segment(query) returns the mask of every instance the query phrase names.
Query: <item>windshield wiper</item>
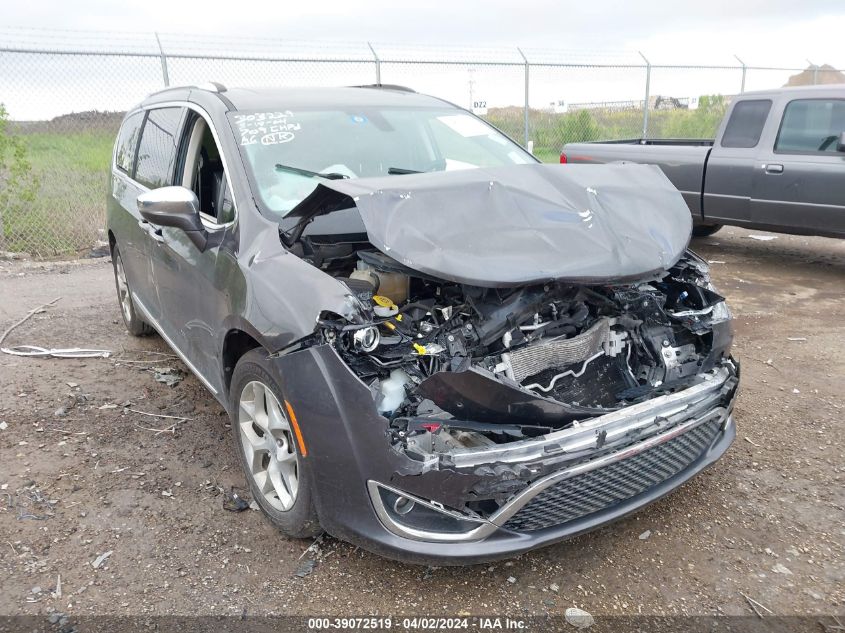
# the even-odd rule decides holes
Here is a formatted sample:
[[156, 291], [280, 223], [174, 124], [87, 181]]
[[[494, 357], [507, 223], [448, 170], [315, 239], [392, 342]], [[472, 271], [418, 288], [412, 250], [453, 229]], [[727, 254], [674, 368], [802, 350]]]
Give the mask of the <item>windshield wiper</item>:
[[424, 172], [416, 170], [402, 168], [396, 167], [389, 167], [387, 171], [388, 175], [404, 175], [424, 173]]
[[324, 173], [316, 172], [297, 167], [280, 164], [276, 164], [275, 167], [276, 171], [282, 171], [292, 173], [311, 178], [315, 177], [325, 179], [332, 180], [347, 179], [349, 176], [337, 173]]

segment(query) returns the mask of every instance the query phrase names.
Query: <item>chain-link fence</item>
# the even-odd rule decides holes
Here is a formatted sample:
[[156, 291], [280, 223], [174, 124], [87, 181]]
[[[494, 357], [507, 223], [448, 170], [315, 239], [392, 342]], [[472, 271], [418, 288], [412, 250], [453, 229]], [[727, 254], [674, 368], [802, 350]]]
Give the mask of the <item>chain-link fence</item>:
[[0, 251], [25, 251], [41, 257], [88, 251], [101, 234], [111, 149], [123, 112], [148, 94], [167, 86], [216, 82], [241, 86], [314, 86], [396, 84], [439, 96], [477, 113], [532, 150], [540, 160], [556, 162], [566, 142], [645, 137], [712, 138], [732, 95], [746, 91], [796, 85], [845, 82], [845, 74], [828, 66], [788, 68], [745, 65], [739, 58], [711, 66], [686, 66], [653, 62], [639, 53], [600, 55], [524, 48], [470, 49], [421, 48], [360, 42], [321, 44], [272, 40], [198, 37], [149, 33], [110, 33], [0, 29]]

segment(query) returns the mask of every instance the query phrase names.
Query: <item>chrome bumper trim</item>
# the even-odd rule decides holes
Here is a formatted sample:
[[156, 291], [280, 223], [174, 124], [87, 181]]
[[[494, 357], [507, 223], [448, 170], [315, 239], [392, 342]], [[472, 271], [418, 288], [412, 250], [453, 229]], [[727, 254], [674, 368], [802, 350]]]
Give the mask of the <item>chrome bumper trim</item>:
[[535, 439], [513, 442], [492, 448], [455, 449], [441, 457], [446, 466], [457, 468], [468, 468], [491, 463], [519, 463], [546, 458], [552, 453], [575, 453], [589, 449], [612, 448], [614, 444], [622, 444], [634, 434], [656, 433], [685, 418], [694, 416], [713, 406], [720, 390], [731, 375], [726, 367], [720, 367], [702, 375], [702, 381], [680, 392], [665, 395], [596, 417]]
[[[386, 529], [398, 536], [414, 540], [436, 542], [465, 542], [481, 540], [498, 528], [486, 520], [473, 517], [469, 517], [442, 507], [393, 487], [369, 479], [367, 484], [371, 500], [377, 515]], [[395, 521], [386, 510], [379, 492], [379, 488], [383, 488], [396, 494], [413, 500], [432, 509], [462, 521], [477, 522], [479, 526], [467, 532], [461, 533], [451, 533], [431, 532], [409, 527]]]
[[652, 436], [647, 439], [611, 454], [553, 473], [537, 481], [511, 499], [495, 513], [490, 518], [490, 523], [500, 527], [534, 497], [547, 488], [563, 480], [627, 459], [654, 447], [669, 441], [695, 428], [700, 425], [719, 418], [720, 426], [724, 425], [729, 416], [727, 409], [720, 407], [702, 416], [681, 424], [661, 434]]

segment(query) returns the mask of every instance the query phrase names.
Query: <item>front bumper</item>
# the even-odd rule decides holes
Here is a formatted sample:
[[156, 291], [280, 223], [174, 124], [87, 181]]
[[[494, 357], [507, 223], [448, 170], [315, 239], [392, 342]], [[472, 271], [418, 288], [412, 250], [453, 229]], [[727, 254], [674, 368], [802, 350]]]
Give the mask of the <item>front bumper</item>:
[[[436, 565], [471, 564], [504, 558], [581, 534], [633, 512], [661, 498], [716, 461], [728, 449], [736, 434], [731, 413], [738, 377], [732, 363], [718, 370], [719, 381], [691, 390], [685, 400], [683, 391], [611, 414], [537, 440], [508, 444], [492, 450], [470, 450], [449, 456], [450, 466], [420, 472], [419, 465], [388, 446], [386, 420], [375, 412], [371, 393], [329, 348], [317, 347], [277, 359], [287, 398], [294, 404], [310, 454], [305, 464], [314, 483], [314, 496], [321, 525], [331, 534], [379, 554], [407, 562]], [[492, 514], [465, 533], [439, 538], [409, 531], [391, 521], [373, 492], [378, 483], [445, 507], [459, 508], [459, 502], [481, 487], [498, 484], [502, 474], [481, 476], [492, 464], [506, 469], [509, 477], [525, 477], [525, 482]], [[326, 393], [314, 393], [319, 384]], [[612, 472], [617, 480], [606, 478]]]
[[388, 557], [407, 562], [436, 565], [474, 564], [512, 557], [527, 551], [574, 537], [631, 514], [667, 495], [719, 459], [732, 443], [735, 437], [735, 424], [732, 416], [727, 417], [724, 428], [706, 451], [693, 463], [684, 470], [639, 494], [610, 507], [557, 526], [530, 532], [516, 532], [503, 527], [497, 527], [483, 540], [454, 543], [432, 543], [401, 538], [386, 530], [362, 535], [360, 539], [349, 539], [362, 547]]

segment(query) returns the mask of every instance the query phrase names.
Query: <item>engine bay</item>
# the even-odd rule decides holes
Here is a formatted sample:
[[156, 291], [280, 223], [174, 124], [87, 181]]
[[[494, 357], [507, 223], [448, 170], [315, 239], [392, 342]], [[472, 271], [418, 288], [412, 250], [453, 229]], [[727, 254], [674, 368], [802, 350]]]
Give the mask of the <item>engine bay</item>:
[[322, 314], [316, 331], [321, 343], [331, 344], [347, 365], [371, 391], [378, 412], [388, 420], [392, 444], [410, 455], [488, 446], [540, 436], [637, 403], [686, 388], [729, 356], [732, 337], [728, 308], [710, 285], [707, 264], [689, 251], [669, 270], [636, 283], [587, 285], [556, 282], [528, 286], [484, 288], [437, 279], [407, 267], [364, 242], [320, 243], [305, 239], [291, 250], [345, 284], [360, 306], [361, 318], [356, 324], [329, 313]]

